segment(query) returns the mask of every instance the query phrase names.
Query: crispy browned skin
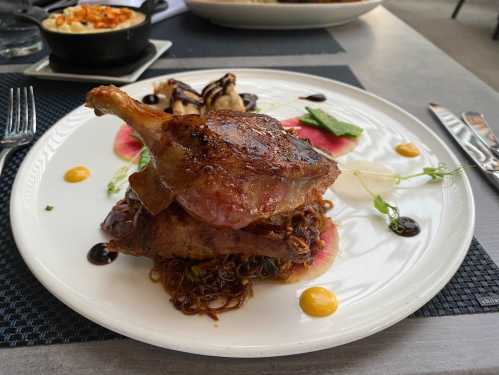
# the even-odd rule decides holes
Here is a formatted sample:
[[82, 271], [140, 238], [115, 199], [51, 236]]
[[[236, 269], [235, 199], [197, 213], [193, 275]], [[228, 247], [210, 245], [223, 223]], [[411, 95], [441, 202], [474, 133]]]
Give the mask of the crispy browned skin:
[[297, 207], [316, 200], [334, 181], [339, 173], [336, 163], [317, 154], [308, 143], [297, 138], [282, 128], [278, 121], [266, 115], [228, 111], [209, 112], [206, 116], [193, 115], [173, 116], [155, 111], [135, 100], [114, 86], [102, 86], [92, 90], [87, 97], [87, 105], [95, 109], [97, 114], [111, 113], [120, 117], [137, 131], [151, 151], [153, 166], [159, 179], [164, 186], [173, 192], [177, 201], [189, 214], [211, 225], [236, 229], [244, 227], [256, 220], [291, 211]]
[[150, 164], [145, 167], [145, 168], [138, 172], [132, 174], [129, 178], [130, 187], [136, 194], [144, 206], [151, 214], [156, 215], [169, 206], [173, 201], [175, 197], [174, 193], [159, 180], [156, 174], [155, 168]]
[[174, 203], [154, 217], [145, 210], [133, 192], [129, 191], [124, 199], [116, 204], [106, 218], [102, 225], [103, 230], [113, 237], [108, 246], [108, 250], [114, 250], [137, 256], [158, 257], [170, 257], [174, 256], [193, 259], [208, 259], [225, 254], [260, 255], [289, 260], [300, 263], [307, 262], [321, 247], [320, 234], [323, 224], [322, 216], [324, 209], [319, 202], [299, 209], [289, 216], [278, 215], [270, 219], [252, 224], [246, 228], [238, 230], [211, 226], [190, 216], [180, 205]]

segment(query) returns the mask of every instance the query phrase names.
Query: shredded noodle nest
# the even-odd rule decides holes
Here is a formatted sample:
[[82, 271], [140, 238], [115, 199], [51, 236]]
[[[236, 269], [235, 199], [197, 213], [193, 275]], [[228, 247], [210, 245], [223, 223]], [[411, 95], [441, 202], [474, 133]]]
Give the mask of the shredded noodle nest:
[[[152, 281], [161, 284], [170, 296], [170, 300], [175, 308], [188, 315], [201, 314], [218, 321], [218, 314], [240, 308], [253, 293], [252, 287], [254, 282], [260, 280], [286, 280], [292, 273], [296, 264], [308, 267], [313, 259], [309, 258], [299, 263], [295, 261], [278, 259], [265, 256], [246, 256], [235, 254], [230, 254], [207, 260], [198, 260], [175, 257], [164, 258], [156, 256], [154, 260], [154, 265], [150, 272], [149, 276]], [[314, 211], [313, 221], [322, 227], [325, 219], [324, 213], [333, 206], [330, 201], [322, 200], [320, 211]], [[304, 240], [292, 234], [287, 242], [308, 251], [309, 247]], [[324, 241], [318, 239], [315, 244], [321, 249], [325, 246]], [[292, 224], [287, 222], [286, 226]]]

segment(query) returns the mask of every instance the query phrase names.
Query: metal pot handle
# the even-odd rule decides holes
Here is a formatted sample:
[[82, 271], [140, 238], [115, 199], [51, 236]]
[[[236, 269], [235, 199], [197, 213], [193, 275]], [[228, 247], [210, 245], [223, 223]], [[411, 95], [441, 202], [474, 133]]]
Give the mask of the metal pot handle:
[[15, 17], [21, 18], [23, 20], [31, 23], [35, 23], [37, 25], [41, 27], [41, 25], [42, 21], [48, 17], [48, 13], [43, 9], [39, 7], [34, 6], [27, 9], [20, 9], [14, 12]]
[[43, 7], [44, 10], [48, 12], [52, 12], [54, 10], [60, 9], [68, 7], [75, 6], [78, 4], [78, 0], [60, 0]]
[[145, 0], [139, 8], [140, 11], [145, 14], [149, 16], [151, 16], [157, 9], [158, 5], [162, 6], [162, 10], [164, 10], [168, 8], [168, 2], [166, 1], [162, 4], [159, 3], [163, 3], [159, 0]]

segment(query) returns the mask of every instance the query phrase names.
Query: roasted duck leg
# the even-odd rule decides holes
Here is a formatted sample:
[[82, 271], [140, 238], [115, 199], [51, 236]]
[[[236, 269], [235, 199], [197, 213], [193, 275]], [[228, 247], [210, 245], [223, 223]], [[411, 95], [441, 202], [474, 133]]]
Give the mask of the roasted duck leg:
[[112, 85], [108, 86], [100, 86], [90, 91], [86, 99], [86, 107], [94, 108], [96, 115], [112, 114], [118, 116], [134, 129], [146, 144], [150, 147], [156, 145], [161, 141], [163, 134], [162, 125], [172, 119], [173, 115], [160, 111], [133, 99], [124, 92]]
[[211, 225], [236, 229], [244, 227], [254, 221], [292, 210], [305, 204], [316, 201], [334, 181], [339, 173], [336, 163], [321, 156], [305, 141], [299, 139], [282, 128], [279, 121], [265, 115], [227, 111], [213, 111], [204, 116], [197, 115], [173, 116], [153, 110], [130, 97], [114, 86], [102, 86], [92, 90], [87, 97], [87, 106], [94, 108], [97, 115], [109, 113], [119, 116], [137, 131], [152, 153], [152, 165], [159, 180], [165, 188], [172, 192], [177, 202], [192, 216]]

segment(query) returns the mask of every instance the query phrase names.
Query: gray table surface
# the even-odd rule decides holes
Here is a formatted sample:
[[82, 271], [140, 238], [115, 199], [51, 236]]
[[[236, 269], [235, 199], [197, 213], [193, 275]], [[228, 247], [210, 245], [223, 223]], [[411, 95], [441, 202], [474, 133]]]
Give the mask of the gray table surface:
[[[73, 344], [0, 349], [0, 374], [73, 374], [170, 374], [266, 374], [270, 373], [291, 375], [312, 374], [499, 374], [499, 313], [418, 319], [407, 319], [384, 331], [359, 341], [336, 348], [308, 354], [268, 359], [228, 359], [191, 355], [157, 348], [131, 340], [118, 340]], [[254, 66], [349, 65], [368, 90], [396, 103], [425, 122], [438, 133], [465, 162], [467, 161], [425, 109], [429, 101], [440, 102], [458, 113], [467, 109], [475, 109], [486, 114], [495, 130], [499, 132], [499, 94], [408, 26], [383, 8], [377, 8], [359, 21], [334, 29], [334, 36], [348, 52], [331, 55], [316, 55], [257, 57], [161, 59], [153, 66], [159, 68], [197, 68]], [[469, 173], [475, 196], [477, 213], [476, 235], [496, 263], [499, 263], [499, 194], [473, 169]], [[20, 71], [25, 67], [16, 65], [0, 65], [0, 72]]]

